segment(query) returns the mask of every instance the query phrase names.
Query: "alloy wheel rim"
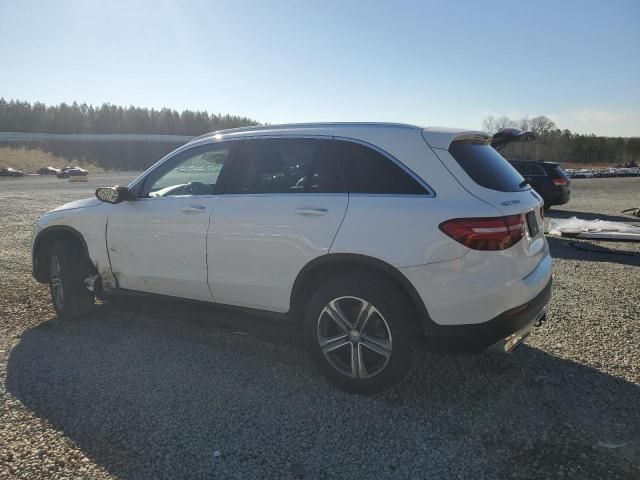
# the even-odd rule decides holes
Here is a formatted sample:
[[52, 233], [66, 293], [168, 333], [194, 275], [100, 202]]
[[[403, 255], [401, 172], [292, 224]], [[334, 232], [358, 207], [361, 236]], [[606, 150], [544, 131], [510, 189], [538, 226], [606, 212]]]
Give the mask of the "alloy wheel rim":
[[50, 266], [50, 284], [53, 297], [55, 303], [58, 308], [62, 308], [64, 300], [64, 293], [62, 284], [61, 279], [61, 270], [59, 260], [55, 255], [51, 257]]
[[329, 301], [321, 311], [317, 323], [317, 339], [321, 351], [331, 366], [342, 374], [352, 378], [361, 379], [371, 378], [381, 373], [386, 367], [391, 358], [392, 350], [392, 339], [391, 330], [387, 321], [375, 306], [362, 298], [350, 296], [343, 296]]

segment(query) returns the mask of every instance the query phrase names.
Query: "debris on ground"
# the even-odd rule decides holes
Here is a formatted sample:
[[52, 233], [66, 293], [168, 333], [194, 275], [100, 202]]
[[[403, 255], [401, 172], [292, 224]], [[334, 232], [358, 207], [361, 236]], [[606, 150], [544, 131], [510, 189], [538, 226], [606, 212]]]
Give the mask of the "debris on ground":
[[580, 219], [574, 216], [568, 219], [551, 219], [549, 223], [549, 234], [568, 237], [598, 239], [634, 241], [640, 241], [640, 227], [620, 222], [598, 220], [586, 220]]
[[640, 207], [636, 208], [632, 208], [621, 211], [621, 213], [630, 215], [631, 216], [639, 217], [640, 219]]

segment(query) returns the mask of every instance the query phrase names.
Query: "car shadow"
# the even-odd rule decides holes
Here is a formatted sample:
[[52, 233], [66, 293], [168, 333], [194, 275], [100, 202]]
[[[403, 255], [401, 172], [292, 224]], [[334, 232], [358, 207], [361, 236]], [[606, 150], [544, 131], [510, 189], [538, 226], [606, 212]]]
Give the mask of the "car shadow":
[[595, 369], [525, 345], [511, 355], [448, 356], [420, 352], [415, 372], [398, 389], [372, 397], [357, 397], [335, 389], [321, 378], [300, 346], [299, 332], [292, 325], [214, 308], [134, 299], [122, 306], [100, 305], [93, 316], [73, 323], [52, 318], [25, 332], [9, 356], [6, 379], [7, 390], [33, 412], [72, 439], [86, 454], [112, 474], [122, 478], [176, 478], [189, 477], [338, 478], [349, 476], [364, 478], [419, 476], [426, 471], [442, 477], [455, 470], [463, 479], [484, 475], [501, 478], [517, 470], [522, 477], [554, 477], [570, 464], [575, 466], [578, 478], [632, 478], [638, 461], [640, 387]]
[[602, 245], [596, 241], [588, 241], [565, 237], [560, 237], [548, 235], [547, 239], [552, 257], [560, 259], [599, 262], [617, 263], [627, 265], [640, 266], [640, 252], [623, 249], [623, 243], [619, 242], [620, 248], [612, 248]]

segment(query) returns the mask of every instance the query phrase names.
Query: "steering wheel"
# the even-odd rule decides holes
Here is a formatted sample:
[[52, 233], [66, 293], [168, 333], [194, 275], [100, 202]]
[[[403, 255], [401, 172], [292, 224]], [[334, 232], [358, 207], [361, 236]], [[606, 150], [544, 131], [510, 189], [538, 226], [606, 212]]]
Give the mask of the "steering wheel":
[[209, 187], [201, 182], [190, 182], [183, 187], [184, 194], [193, 195], [205, 195], [209, 194]]

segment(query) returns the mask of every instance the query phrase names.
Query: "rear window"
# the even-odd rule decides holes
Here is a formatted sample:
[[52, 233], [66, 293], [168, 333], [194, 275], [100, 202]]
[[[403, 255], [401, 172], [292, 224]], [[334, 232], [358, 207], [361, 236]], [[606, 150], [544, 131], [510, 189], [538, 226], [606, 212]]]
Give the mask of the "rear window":
[[564, 179], [569, 180], [570, 177], [567, 174], [560, 166], [555, 166], [553, 169], [553, 173], [555, 177], [563, 178]]
[[481, 186], [490, 189], [505, 192], [513, 192], [527, 190], [531, 187], [522, 183], [524, 179], [513, 166], [508, 163], [494, 148], [487, 144], [470, 141], [456, 141], [451, 144], [449, 151], [455, 160], [474, 181]]

